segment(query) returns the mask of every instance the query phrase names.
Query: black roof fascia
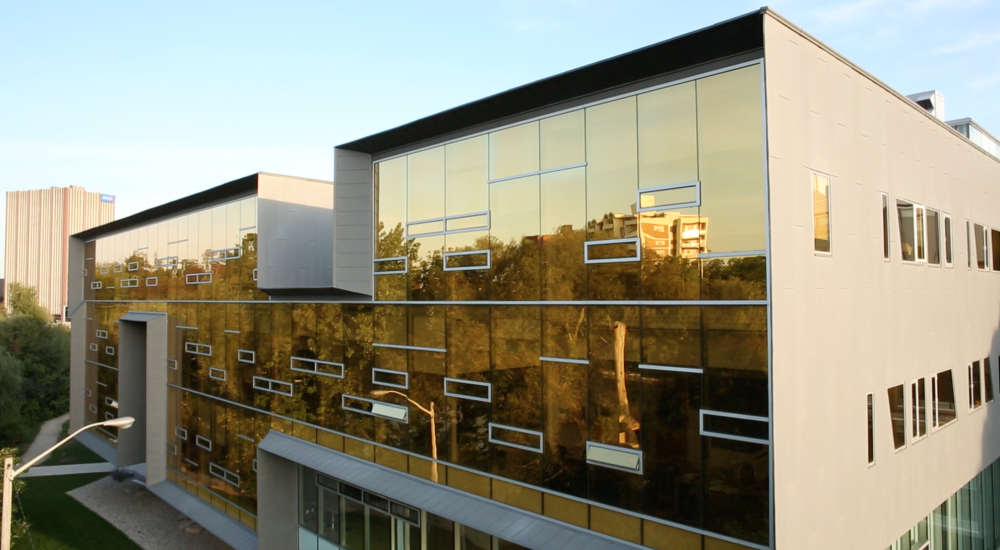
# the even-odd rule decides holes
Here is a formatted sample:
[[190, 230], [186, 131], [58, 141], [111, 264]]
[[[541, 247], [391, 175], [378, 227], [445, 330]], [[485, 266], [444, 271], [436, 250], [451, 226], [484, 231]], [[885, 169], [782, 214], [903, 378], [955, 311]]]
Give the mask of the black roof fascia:
[[572, 100], [688, 68], [762, 49], [764, 45], [763, 18], [766, 8], [627, 53], [575, 69], [469, 103], [375, 134], [337, 146], [340, 148], [374, 155], [502, 119], [521, 113]]
[[256, 194], [258, 189], [258, 174], [253, 174], [186, 197], [145, 210], [134, 215], [101, 225], [73, 235], [72, 237], [85, 240], [90, 240], [105, 235], [112, 234], [135, 227], [146, 225], [151, 223], [239, 198]]

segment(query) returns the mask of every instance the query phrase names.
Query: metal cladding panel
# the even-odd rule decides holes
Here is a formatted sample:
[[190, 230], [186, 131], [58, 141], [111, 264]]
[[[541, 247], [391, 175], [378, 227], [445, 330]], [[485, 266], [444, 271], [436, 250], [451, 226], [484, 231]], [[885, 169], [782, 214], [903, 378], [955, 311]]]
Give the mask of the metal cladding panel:
[[639, 548], [633, 545], [608, 538], [453, 489], [417, 478], [300, 440], [272, 430], [259, 445], [259, 449], [340, 479], [348, 479], [353, 484], [410, 506], [424, 510], [523, 546], [537, 550], [560, 550], [571, 547], [598, 550], [622, 550]]
[[168, 481], [166, 481], [147, 487], [150, 491], [193, 520], [217, 537], [237, 550], [257, 550], [257, 535], [253, 532], [207, 504]]

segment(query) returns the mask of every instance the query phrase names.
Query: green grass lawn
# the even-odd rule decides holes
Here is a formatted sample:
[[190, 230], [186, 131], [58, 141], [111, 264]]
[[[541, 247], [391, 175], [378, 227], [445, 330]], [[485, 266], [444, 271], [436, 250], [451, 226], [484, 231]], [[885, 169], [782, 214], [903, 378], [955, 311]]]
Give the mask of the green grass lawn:
[[110, 524], [65, 493], [100, 479], [107, 474], [84, 474], [77, 475], [31, 478], [25, 479], [26, 488], [20, 496], [23, 511], [30, 525], [30, 537], [24, 536], [13, 545], [13, 550], [141, 550], [138, 546]]
[[[42, 466], [52, 466], [81, 464], [100, 463], [106, 461], [75, 440], [69, 442], [57, 449], [39, 465]], [[59, 439], [65, 438], [68, 432], [68, 421], [62, 425], [62, 427]]]

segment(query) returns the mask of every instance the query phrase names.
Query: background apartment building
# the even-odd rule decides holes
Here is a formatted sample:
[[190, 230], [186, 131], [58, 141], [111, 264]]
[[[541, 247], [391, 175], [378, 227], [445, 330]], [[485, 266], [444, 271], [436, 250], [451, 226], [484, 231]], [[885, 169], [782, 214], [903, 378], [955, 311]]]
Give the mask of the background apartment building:
[[113, 221], [115, 217], [115, 196], [88, 191], [78, 186], [37, 190], [6, 192], [6, 239], [4, 257], [5, 279], [7, 283], [16, 282], [36, 288], [39, 302], [58, 320], [62, 320], [67, 302], [67, 245], [69, 236], [93, 227]]
[[135, 428], [84, 436], [84, 442], [113, 461], [140, 469], [151, 490], [237, 548], [321, 550], [544, 550], [925, 549], [994, 549], [1000, 540], [1000, 411], [995, 404], [1000, 335], [1000, 161], [981, 145], [766, 8], [695, 32], [337, 146], [333, 183], [264, 174], [253, 175], [73, 236], [70, 243], [72, 342], [71, 425], [133, 415]]

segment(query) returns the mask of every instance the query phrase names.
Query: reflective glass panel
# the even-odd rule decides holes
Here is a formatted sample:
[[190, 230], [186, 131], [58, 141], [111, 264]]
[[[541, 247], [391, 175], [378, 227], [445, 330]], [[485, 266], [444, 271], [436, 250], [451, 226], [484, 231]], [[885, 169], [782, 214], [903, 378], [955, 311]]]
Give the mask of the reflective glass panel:
[[488, 210], [488, 139], [486, 135], [447, 144], [445, 148], [446, 184], [445, 194], [446, 200], [446, 214], [450, 216]]
[[540, 120], [540, 170], [557, 168], [582, 163], [585, 159], [584, 110], [579, 110]]
[[539, 170], [539, 126], [537, 121], [502, 130], [489, 134], [490, 145], [490, 176], [491, 180], [535, 172]]
[[444, 200], [445, 182], [444, 146], [431, 149], [412, 154], [406, 157], [407, 167], [407, 207], [408, 221], [412, 222], [443, 217], [445, 208]]
[[708, 252], [726, 252], [765, 249], [765, 225], [763, 123], [761, 88], [761, 68], [756, 65], [697, 80], [699, 161], [702, 201], [700, 212], [701, 218], [711, 220], [711, 230], [708, 246]]

